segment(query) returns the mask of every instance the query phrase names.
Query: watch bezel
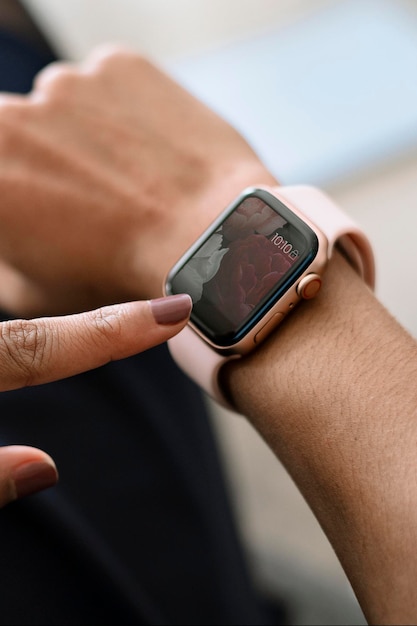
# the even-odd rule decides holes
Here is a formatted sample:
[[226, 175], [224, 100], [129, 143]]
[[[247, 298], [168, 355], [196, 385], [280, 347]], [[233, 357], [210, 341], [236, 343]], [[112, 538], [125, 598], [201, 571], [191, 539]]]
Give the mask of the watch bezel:
[[196, 321], [192, 312], [189, 325], [202, 339], [218, 352], [225, 354], [244, 354], [253, 349], [260, 341], [259, 331], [269, 324], [271, 331], [300, 300], [300, 296], [297, 291], [297, 286], [307, 274], [314, 273], [321, 275], [327, 263], [327, 240], [323, 233], [295, 207], [291, 205], [286, 199], [279, 197], [279, 192], [272, 193], [269, 189], [261, 187], [248, 187], [234, 201], [229, 204], [169, 271], [164, 286], [164, 290], [167, 295], [173, 293], [170, 286], [173, 278], [184, 266], [205, 242], [236, 209], [246, 198], [255, 197], [260, 199], [279, 213], [303, 235], [310, 244], [307, 252], [284, 282], [280, 282], [275, 290], [269, 294], [257, 308], [255, 314], [245, 322], [235, 334], [233, 341], [221, 342], [213, 340]]

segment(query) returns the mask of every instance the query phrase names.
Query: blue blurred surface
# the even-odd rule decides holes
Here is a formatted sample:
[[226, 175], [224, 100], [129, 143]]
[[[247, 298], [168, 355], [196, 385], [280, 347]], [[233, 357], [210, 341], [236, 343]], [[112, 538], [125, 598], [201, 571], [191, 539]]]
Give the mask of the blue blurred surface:
[[283, 183], [302, 182], [321, 184], [337, 181], [362, 169], [402, 154], [417, 145], [417, 16], [397, 2], [386, 0], [345, 0], [275, 32], [220, 48], [209, 53], [177, 62], [169, 69], [179, 81], [227, 119], [244, 134], [273, 172]]

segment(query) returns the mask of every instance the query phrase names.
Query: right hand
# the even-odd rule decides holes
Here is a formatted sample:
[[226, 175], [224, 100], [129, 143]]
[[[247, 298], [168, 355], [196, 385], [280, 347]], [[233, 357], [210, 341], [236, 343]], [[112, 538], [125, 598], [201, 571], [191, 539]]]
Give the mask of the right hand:
[[[115, 360], [131, 356], [165, 341], [177, 333], [186, 325], [191, 309], [191, 299], [187, 296], [174, 296], [147, 302], [134, 302], [106, 307], [97, 310], [70, 316], [29, 320], [14, 320], [0, 323], [0, 392], [30, 385], [37, 385], [77, 374]], [[53, 485], [58, 477], [54, 462], [44, 451], [25, 446], [7, 446], [0, 449], [0, 507], [15, 499]]]

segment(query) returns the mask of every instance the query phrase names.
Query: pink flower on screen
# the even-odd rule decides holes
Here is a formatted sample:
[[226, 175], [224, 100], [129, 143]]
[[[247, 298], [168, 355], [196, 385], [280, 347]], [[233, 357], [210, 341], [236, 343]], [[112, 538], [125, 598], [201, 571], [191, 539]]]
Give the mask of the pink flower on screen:
[[292, 264], [290, 259], [267, 239], [263, 235], [253, 234], [246, 238], [233, 241], [229, 246], [228, 253], [222, 258], [218, 272], [204, 287], [204, 293], [211, 301], [233, 324], [239, 325], [251, 311], [267, 294], [285, 274]]
[[226, 240], [231, 241], [243, 238], [254, 232], [266, 235], [270, 234], [273, 230], [277, 230], [285, 224], [285, 220], [268, 206], [261, 200], [257, 198], [250, 197], [243, 201], [236, 211], [225, 221], [222, 228], [222, 232]]

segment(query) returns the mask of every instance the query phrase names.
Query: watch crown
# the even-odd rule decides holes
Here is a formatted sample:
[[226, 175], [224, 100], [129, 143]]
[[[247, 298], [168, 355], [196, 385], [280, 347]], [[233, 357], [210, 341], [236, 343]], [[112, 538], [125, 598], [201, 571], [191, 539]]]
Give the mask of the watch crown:
[[320, 290], [322, 283], [322, 279], [318, 274], [312, 273], [302, 278], [297, 286], [297, 293], [301, 298], [306, 299], [311, 299], [315, 297]]

